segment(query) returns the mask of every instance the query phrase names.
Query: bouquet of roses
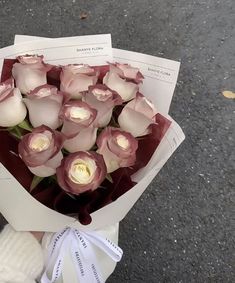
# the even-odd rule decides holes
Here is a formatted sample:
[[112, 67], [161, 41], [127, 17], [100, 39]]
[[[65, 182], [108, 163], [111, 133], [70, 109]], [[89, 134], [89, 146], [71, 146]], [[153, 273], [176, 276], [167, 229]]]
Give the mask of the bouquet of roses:
[[[118, 227], [108, 228], [121, 221], [172, 153], [182, 141], [184, 137], [178, 125], [168, 116], [163, 116], [149, 98], [149, 93], [141, 92], [141, 87], [146, 81], [140, 69], [129, 64], [115, 62], [101, 65], [74, 63], [59, 65], [47, 63], [43, 55], [25, 54], [20, 56], [4, 59], [0, 87], [0, 166], [1, 198], [0, 205], [1, 211], [8, 221], [18, 230], [23, 230], [57, 232], [49, 244], [49, 256], [47, 260], [46, 269], [41, 282], [57, 282], [62, 272], [65, 283], [71, 271], [69, 260], [65, 255], [68, 249], [71, 253], [79, 282], [99, 282], [108, 277], [114, 268], [94, 247], [98, 247], [116, 262], [120, 260], [122, 252], [116, 245]], [[115, 235], [112, 243], [109, 238], [110, 231]], [[105, 232], [96, 234], [101, 228], [110, 230]], [[31, 211], [35, 218], [25, 216]], [[17, 213], [13, 213], [10, 207], [16, 207]], [[21, 205], [17, 201], [17, 197], [21, 199]], [[48, 280], [48, 271], [52, 278]], [[111, 265], [111, 270], [105, 271]], [[25, 222], [20, 220], [25, 217]]]
[[[127, 64], [121, 64], [117, 63], [102, 67], [93, 67], [81, 64], [76, 64], [59, 67], [43, 63], [43, 56], [33, 55], [18, 56], [16, 60], [6, 60], [2, 75], [3, 81], [0, 86], [0, 127], [6, 127], [7, 133], [2, 133], [2, 139], [8, 141], [3, 145], [10, 147], [17, 144], [18, 149], [12, 148], [4, 151], [14, 155], [23, 170], [20, 175], [26, 175], [23, 184], [36, 198], [50, 207], [67, 214], [77, 214], [81, 224], [89, 224], [91, 220], [90, 213], [108, 203], [114, 200], [135, 185], [130, 176], [147, 164], [169, 126], [171, 122], [157, 112], [154, 105], [145, 96], [139, 92], [139, 85], [144, 79], [139, 70]], [[10, 158], [1, 161], [9, 169]], [[32, 177], [29, 185], [28, 176]], [[8, 68], [11, 63], [13, 68]], [[15, 171], [16, 178], [19, 179]]]

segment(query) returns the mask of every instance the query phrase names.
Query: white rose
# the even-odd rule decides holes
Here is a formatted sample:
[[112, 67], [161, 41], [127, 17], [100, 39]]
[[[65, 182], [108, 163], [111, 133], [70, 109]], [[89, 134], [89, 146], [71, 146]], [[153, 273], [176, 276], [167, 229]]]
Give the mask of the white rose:
[[43, 61], [43, 56], [31, 55], [27, 55], [23, 56], [18, 56], [17, 58], [19, 62], [13, 65], [12, 74], [16, 82], [16, 86], [20, 89], [21, 93], [26, 94], [30, 91], [41, 85], [43, 85], [47, 83], [47, 73], [51, 68], [50, 66], [45, 64]]
[[0, 126], [5, 127], [11, 127], [15, 126], [20, 123], [25, 119], [27, 112], [26, 108], [22, 100], [22, 96], [18, 88], [14, 88], [14, 80], [12, 79], [8, 79], [8, 80], [0, 84]]

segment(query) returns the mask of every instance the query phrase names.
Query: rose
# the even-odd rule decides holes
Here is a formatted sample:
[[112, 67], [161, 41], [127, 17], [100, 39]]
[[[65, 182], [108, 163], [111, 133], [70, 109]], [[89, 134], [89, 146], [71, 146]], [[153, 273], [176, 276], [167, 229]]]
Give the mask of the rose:
[[96, 140], [97, 128], [92, 125], [97, 115], [97, 111], [89, 106], [88, 104], [79, 100], [74, 101], [70, 101], [65, 104], [62, 108], [59, 117], [63, 122], [63, 126], [61, 131], [68, 137], [64, 144], [64, 148], [70, 152], [74, 152], [84, 150], [88, 150], [94, 145]]
[[61, 125], [61, 121], [60, 121], [58, 116], [64, 100], [66, 100], [66, 96], [61, 92], [59, 92], [55, 86], [45, 84], [36, 88], [32, 91], [28, 93], [27, 97], [23, 99], [28, 109], [29, 113], [29, 119], [34, 128], [43, 125], [45, 125], [53, 129], [57, 128]]
[[62, 70], [60, 76], [61, 83], [60, 86], [60, 90], [65, 92], [71, 95], [71, 98], [78, 99], [76, 98], [81, 98], [81, 92], [86, 91], [87, 91], [89, 86], [92, 85], [96, 84], [96, 83], [98, 79], [98, 73], [94, 69], [87, 65], [79, 64], [72, 64], [74, 65], [69, 65], [62, 67]]
[[0, 84], [0, 126], [5, 127], [11, 127], [15, 126], [20, 123], [25, 119], [27, 112], [26, 108], [22, 100], [22, 96], [18, 88], [14, 88], [14, 80], [11, 78]]
[[134, 137], [142, 136], [147, 134], [149, 133], [148, 129], [149, 125], [155, 123], [155, 116], [157, 112], [154, 105], [144, 96], [142, 94], [138, 93], [135, 99], [126, 104], [118, 118], [118, 122], [121, 128], [126, 131], [130, 132]]
[[110, 89], [106, 86], [101, 84], [98, 84], [94, 86], [90, 86], [88, 92], [84, 93], [83, 96], [82, 100], [84, 101], [92, 107], [97, 110], [97, 116], [94, 122], [94, 124], [98, 127], [103, 127], [107, 126], [111, 119], [114, 106], [123, 104], [122, 103], [122, 99], [118, 93]]
[[133, 67], [128, 64], [114, 63], [116, 64], [110, 64], [110, 71], [117, 73], [122, 78], [128, 79], [133, 81], [138, 84], [143, 82], [144, 77], [141, 72], [140, 72], [138, 68]]
[[96, 190], [106, 177], [107, 171], [102, 155], [95, 152], [81, 151], [69, 155], [62, 160], [61, 166], [57, 168], [57, 178], [58, 182], [62, 189], [69, 193], [77, 195], [87, 191], [92, 191]]
[[47, 83], [47, 76], [46, 78], [47, 73], [51, 68], [52, 67], [48, 65], [43, 62], [43, 56], [33, 55], [27, 55], [23, 56], [18, 56], [17, 58], [19, 62], [14, 64], [12, 70], [12, 74], [15, 79], [16, 83], [16, 86], [20, 89], [21, 93], [26, 94], [30, 91], [41, 85], [43, 85]]
[[128, 101], [135, 97], [136, 94], [139, 89], [138, 83], [142, 82], [143, 75], [142, 77], [142, 75], [137, 68], [132, 68], [130, 65], [126, 64], [110, 64], [110, 68], [109, 72], [107, 72], [103, 79], [103, 83], [109, 87], [110, 89], [114, 90], [121, 96], [124, 101]]
[[19, 144], [18, 149], [19, 154], [22, 159], [32, 173], [38, 176], [43, 177], [54, 175], [58, 166], [60, 166], [61, 160], [63, 159], [63, 155], [61, 151], [62, 146], [65, 139], [64, 135], [57, 131], [55, 131], [44, 125], [34, 129], [31, 133], [24, 135]]
[[120, 128], [106, 127], [100, 134], [97, 139], [97, 144], [98, 148], [97, 152], [103, 155], [107, 168], [107, 172], [109, 173], [114, 171], [121, 167], [127, 167], [131, 166], [135, 164], [136, 156], [136, 151], [138, 147], [138, 142], [130, 133], [123, 131]]

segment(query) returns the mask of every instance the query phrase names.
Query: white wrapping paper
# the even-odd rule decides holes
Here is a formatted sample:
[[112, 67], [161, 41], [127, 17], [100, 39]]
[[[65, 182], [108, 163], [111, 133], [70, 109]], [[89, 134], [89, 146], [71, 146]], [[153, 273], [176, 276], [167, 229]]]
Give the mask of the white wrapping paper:
[[[92, 223], [86, 226], [81, 224], [74, 218], [61, 214], [46, 207], [33, 198], [6, 169], [0, 163], [0, 211], [11, 225], [18, 231], [37, 231], [58, 232], [67, 226], [76, 228], [82, 231], [89, 231], [96, 230], [111, 238], [116, 244], [118, 240], [118, 223], [123, 219], [141, 195], [169, 158], [181, 143], [185, 137], [180, 127], [168, 114], [169, 109], [176, 83], [180, 66], [179, 62], [169, 60], [138, 53], [116, 49], [111, 49], [111, 42], [110, 35], [100, 35], [96, 36], [89, 36], [55, 39], [44, 39], [36, 37], [24, 36], [16, 36], [14, 45], [0, 50], [0, 69], [4, 58], [15, 58], [15, 56], [22, 54], [44, 54], [46, 62], [53, 64], [84, 63], [95, 65], [103, 65], [110, 61], [116, 61], [130, 64], [139, 68], [145, 77], [144, 84], [140, 87], [143, 94], [155, 104], [159, 112], [172, 120], [172, 124], [165, 135], [155, 153], [146, 167], [140, 170], [132, 177], [134, 181], [138, 182], [136, 186], [112, 203], [91, 214], [92, 218]], [[106, 256], [97, 250], [97, 254], [104, 277], [107, 278], [112, 272], [116, 265]], [[64, 283], [78, 282], [75, 278], [71, 261], [66, 255], [66, 263], [63, 271]]]

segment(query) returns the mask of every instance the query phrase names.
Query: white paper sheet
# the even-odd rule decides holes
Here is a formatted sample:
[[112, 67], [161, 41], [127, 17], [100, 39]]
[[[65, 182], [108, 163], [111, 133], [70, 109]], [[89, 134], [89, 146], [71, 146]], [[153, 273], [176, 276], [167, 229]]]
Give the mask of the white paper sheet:
[[[91, 214], [93, 222], [85, 227], [73, 218], [61, 214], [46, 207], [37, 201], [28, 193], [24, 189], [4, 167], [0, 171], [0, 180], [1, 184], [0, 195], [0, 210], [4, 216], [16, 230], [47, 231], [55, 232], [62, 229], [67, 226], [75, 227], [82, 230], [96, 230], [116, 223], [122, 220], [144, 191], [169, 158], [184, 139], [185, 137], [179, 125], [172, 119], [172, 123], [170, 127], [152, 158], [147, 166], [135, 174], [134, 179], [139, 182], [137, 185], [114, 202]], [[142, 90], [145, 96], [153, 101], [161, 113], [167, 114], [175, 87], [179, 69], [179, 63], [169, 60], [128, 51], [113, 49], [114, 56], [118, 57], [113, 61], [120, 61], [134, 65], [140, 69], [146, 77]], [[46, 39], [38, 41], [40, 39], [29, 37], [36, 42], [30, 42], [17, 44], [16, 49], [20, 54], [27, 53], [27, 45], [29, 50], [38, 46], [45, 49], [49, 48], [51, 53], [46, 55], [46, 60], [58, 60], [62, 55], [57, 52], [62, 41], [65, 47], [70, 46], [72, 42], [76, 41], [76, 38], [56, 39], [50, 40]], [[8, 47], [0, 50], [0, 57], [12, 55], [12, 47]], [[18, 42], [29, 38], [17, 36], [15, 41]], [[94, 65], [94, 60], [88, 64]], [[55, 48], [54, 53], [53, 51], [53, 45]], [[65, 61], [65, 64], [71, 62]], [[102, 64], [102, 60], [98, 61]]]
[[14, 58], [19, 55], [30, 54], [43, 54], [46, 62], [59, 65], [74, 63], [81, 63], [97, 65], [101, 65], [105, 63], [113, 58], [112, 52], [111, 39], [111, 34], [100, 34], [102, 35], [84, 36], [74, 37], [69, 40], [62, 38], [56, 41], [48, 41], [32, 42], [22, 43], [15, 45], [10, 46], [0, 49], [0, 70], [2, 70], [2, 65], [4, 58]]

